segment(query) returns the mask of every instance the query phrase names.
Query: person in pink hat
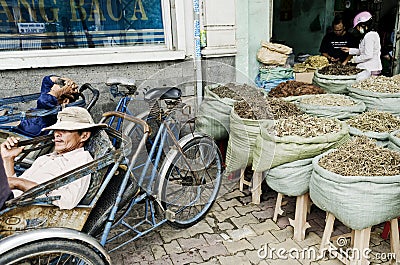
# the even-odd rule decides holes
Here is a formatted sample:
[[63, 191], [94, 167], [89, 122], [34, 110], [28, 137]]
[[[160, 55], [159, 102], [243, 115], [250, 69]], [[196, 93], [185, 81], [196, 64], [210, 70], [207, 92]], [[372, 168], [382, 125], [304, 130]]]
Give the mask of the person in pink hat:
[[362, 37], [358, 48], [352, 48], [344, 47], [341, 49], [345, 52], [349, 52], [350, 55], [353, 55], [351, 62], [357, 64], [357, 68], [365, 69], [367, 73], [366, 77], [372, 75], [376, 76], [380, 74], [382, 69], [382, 66], [380, 58], [381, 52], [380, 38], [378, 33], [374, 30], [372, 24], [373, 22], [371, 13], [364, 11], [355, 16], [353, 23], [353, 27], [358, 30]]

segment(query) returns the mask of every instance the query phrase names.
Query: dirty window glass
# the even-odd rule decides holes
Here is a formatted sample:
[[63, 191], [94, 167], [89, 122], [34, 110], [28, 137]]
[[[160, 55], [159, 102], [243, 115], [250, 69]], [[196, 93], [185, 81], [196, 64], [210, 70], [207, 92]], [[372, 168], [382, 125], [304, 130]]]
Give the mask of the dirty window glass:
[[0, 51], [51, 49], [76, 48], [90, 48], [120, 46], [157, 45], [165, 45], [165, 41], [161, 0], [72, 0], [68, 1], [54, 0], [0, 0]]

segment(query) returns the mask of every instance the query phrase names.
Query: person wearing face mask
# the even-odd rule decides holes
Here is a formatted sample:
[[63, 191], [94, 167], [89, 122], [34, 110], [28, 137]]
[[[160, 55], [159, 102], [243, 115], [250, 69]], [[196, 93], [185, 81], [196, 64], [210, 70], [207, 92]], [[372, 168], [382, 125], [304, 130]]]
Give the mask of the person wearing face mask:
[[357, 64], [357, 68], [364, 69], [366, 70], [366, 78], [372, 75], [376, 76], [380, 74], [382, 69], [381, 58], [380, 60], [381, 51], [380, 38], [378, 33], [373, 29], [372, 24], [372, 16], [369, 12], [365, 11], [356, 15], [353, 21], [354, 28], [358, 30], [362, 37], [358, 48], [353, 48], [343, 47], [342, 50], [350, 53], [348, 54], [353, 55], [351, 62]]

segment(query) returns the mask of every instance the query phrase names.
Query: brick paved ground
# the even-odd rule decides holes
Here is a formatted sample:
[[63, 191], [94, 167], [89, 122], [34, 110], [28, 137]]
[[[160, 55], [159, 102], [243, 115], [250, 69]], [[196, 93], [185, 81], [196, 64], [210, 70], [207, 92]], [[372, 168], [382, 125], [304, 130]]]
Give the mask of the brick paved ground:
[[[179, 230], [166, 224], [145, 236], [111, 253], [114, 264], [172, 264], [176, 265], [187, 264], [220, 264], [224, 265], [241, 264], [284, 264], [315, 264], [326, 265], [343, 264], [336, 259], [330, 259], [326, 258], [316, 261], [309, 259], [278, 259], [276, 254], [266, 257], [263, 251], [265, 247], [279, 249], [291, 250], [293, 248], [300, 250], [307, 249], [318, 249], [325, 224], [325, 213], [313, 205], [307, 219], [311, 226], [308, 230], [304, 241], [298, 242], [293, 240], [293, 229], [289, 224], [288, 218], [294, 218], [295, 198], [285, 198], [287, 205], [283, 207], [285, 213], [274, 224], [272, 220], [276, 198], [276, 192], [269, 190], [263, 192], [261, 204], [254, 206], [251, 202], [251, 195], [248, 191], [240, 192], [236, 184], [232, 189], [219, 198], [205, 219], [194, 226], [187, 229]], [[388, 240], [381, 239], [380, 234], [383, 225], [372, 228], [370, 246], [372, 250], [371, 257], [376, 257], [376, 253], [390, 253], [390, 245]], [[334, 235], [339, 235], [351, 231], [336, 221]], [[390, 264], [387, 259], [381, 258], [372, 262], [371, 264]]]

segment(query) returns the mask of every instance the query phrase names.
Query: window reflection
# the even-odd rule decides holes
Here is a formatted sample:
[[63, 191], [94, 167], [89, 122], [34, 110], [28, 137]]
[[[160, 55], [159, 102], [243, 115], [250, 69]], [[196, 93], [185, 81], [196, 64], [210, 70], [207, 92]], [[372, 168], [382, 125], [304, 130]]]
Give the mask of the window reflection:
[[165, 45], [164, 28], [162, 18], [162, 9], [161, 0], [71, 0], [67, 1], [55, 0], [0, 0], [0, 51], [72, 48], [89, 48], [119, 46], [148, 45]]

